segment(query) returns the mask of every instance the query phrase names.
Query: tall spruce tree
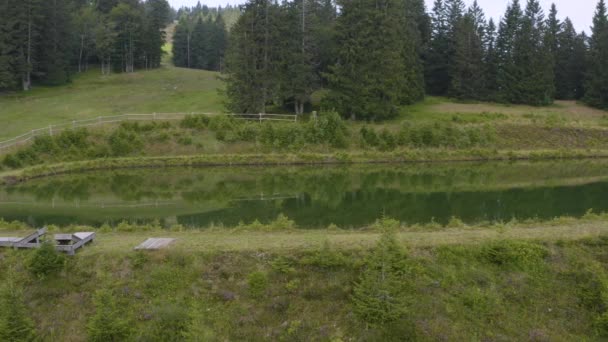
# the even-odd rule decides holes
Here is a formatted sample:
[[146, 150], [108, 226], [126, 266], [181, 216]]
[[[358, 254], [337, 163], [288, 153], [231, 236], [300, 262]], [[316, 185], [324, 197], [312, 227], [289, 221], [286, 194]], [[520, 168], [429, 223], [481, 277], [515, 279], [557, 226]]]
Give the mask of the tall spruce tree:
[[520, 5], [519, 0], [514, 0], [508, 7], [504, 17], [500, 23], [496, 45], [497, 61], [497, 90], [496, 99], [503, 102], [514, 102], [518, 100], [515, 95], [517, 91], [517, 82], [519, 81], [521, 72], [518, 67], [515, 60], [515, 53], [516, 39], [521, 29], [523, 13]]
[[425, 88], [424, 65], [423, 59], [429, 43], [431, 30], [430, 21], [430, 17], [427, 15], [425, 5], [423, 0], [405, 0], [405, 15], [404, 19], [405, 33], [408, 39], [405, 43], [404, 63], [406, 64], [405, 87], [411, 91], [405, 93], [401, 103], [408, 104], [412, 104], [425, 98]]
[[314, 23], [314, 14], [311, 10], [313, 4], [307, 0], [301, 0], [299, 1], [284, 5], [282, 11], [284, 13], [282, 22], [279, 28], [281, 36], [279, 40], [283, 42], [282, 46], [280, 60], [278, 63], [280, 82], [280, 96], [282, 100], [292, 103], [295, 114], [303, 114], [305, 104], [309, 102], [311, 94], [315, 90], [317, 81], [313, 63], [314, 63], [314, 44], [311, 27]]
[[443, 0], [435, 0], [431, 15], [431, 30], [429, 46], [424, 57], [424, 66], [426, 90], [430, 95], [441, 95], [446, 93], [449, 84], [448, 65], [448, 50], [449, 42], [447, 18], [447, 12]]
[[67, 83], [70, 77], [69, 67], [70, 55], [70, 32], [74, 29], [71, 25], [71, 18], [68, 12], [70, 8], [66, 0], [50, 0], [44, 2], [44, 6], [43, 10], [45, 14], [41, 25], [42, 29], [40, 34], [41, 38], [37, 57], [38, 65], [36, 69], [36, 73], [42, 83], [50, 85], [59, 85]]
[[398, 112], [397, 106], [404, 102], [404, 94], [409, 94], [412, 90], [406, 87], [406, 72], [413, 65], [406, 65], [404, 55], [415, 53], [415, 49], [409, 49], [404, 38], [404, 13], [403, 2], [396, 0], [362, 0], [358, 1], [340, 1], [341, 13], [337, 21], [337, 38], [341, 43], [338, 52], [338, 61], [328, 76], [331, 92], [329, 96], [328, 104], [335, 108], [340, 114], [346, 117], [371, 120], [386, 119], [396, 116]]
[[210, 54], [209, 43], [212, 32], [212, 24], [201, 17], [199, 17], [194, 27], [190, 40], [189, 48], [190, 50], [190, 62], [189, 67], [199, 69], [208, 69], [210, 64]]
[[473, 11], [471, 11], [462, 17], [456, 28], [455, 45], [455, 54], [453, 64], [451, 70], [451, 78], [450, 95], [457, 98], [464, 99], [482, 99], [485, 88], [484, 76], [483, 72], [484, 60], [483, 42], [480, 29]]
[[226, 93], [227, 97], [226, 108], [235, 113], [265, 113], [267, 106], [276, 94], [277, 88], [277, 57], [281, 49], [277, 27], [281, 19], [281, 12], [279, 6], [268, 0], [252, 0], [245, 4], [242, 14], [231, 31], [229, 47], [226, 57]]
[[593, 21], [592, 34], [590, 38], [590, 48], [587, 66], [588, 66], [584, 101], [590, 105], [599, 108], [608, 109], [608, 11], [606, 5], [605, 0], [599, 0]]
[[208, 68], [211, 70], [222, 71], [224, 63], [224, 59], [227, 46], [228, 34], [223, 16], [220, 12], [216, 17], [211, 28], [211, 34], [209, 40], [209, 49], [208, 47], [209, 59]]
[[[563, 25], [557, 16], [558, 13], [556, 5], [553, 3], [551, 6], [549, 14], [546, 23], [545, 41], [550, 54], [554, 62], [553, 67], [554, 65], [553, 72], [555, 76], [557, 73], [557, 64], [559, 44], [559, 37], [562, 30]], [[559, 81], [556, 76], [554, 79], [554, 86], [556, 90], [559, 85]]]
[[496, 36], [497, 35], [496, 26], [492, 18], [488, 23], [484, 38], [484, 61], [483, 70], [485, 85], [485, 90], [484, 95], [486, 100], [496, 100], [498, 89], [498, 60]]
[[508, 95], [512, 103], [520, 103], [534, 105], [546, 105], [552, 103], [554, 95], [554, 75], [553, 68], [554, 62], [545, 35], [545, 24], [543, 10], [537, 0], [528, 0], [525, 12], [522, 21], [521, 29], [516, 36], [514, 50], [514, 58], [516, 67], [519, 69], [517, 76], [518, 76], [511, 88], [512, 92]]
[[555, 75], [556, 81], [556, 98], [560, 99], [569, 100], [580, 99], [584, 94], [584, 84], [586, 57], [587, 52], [586, 43], [586, 37], [577, 33], [570, 19], [566, 18], [563, 24], [563, 29], [558, 36], [558, 46], [556, 56], [556, 71]]

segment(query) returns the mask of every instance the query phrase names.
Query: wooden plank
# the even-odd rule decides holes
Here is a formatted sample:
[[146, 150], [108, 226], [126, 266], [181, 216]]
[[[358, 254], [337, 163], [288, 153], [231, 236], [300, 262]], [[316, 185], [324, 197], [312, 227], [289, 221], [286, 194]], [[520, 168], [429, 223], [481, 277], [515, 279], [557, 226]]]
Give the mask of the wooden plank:
[[175, 239], [169, 238], [150, 238], [145, 241], [136, 247], [135, 246], [135, 250], [156, 250], [168, 247], [169, 245], [175, 241]]
[[[29, 235], [19, 241], [14, 243], [15, 248], [31, 248], [38, 247], [39, 245], [39, 240], [41, 236], [45, 235], [47, 231], [47, 227], [43, 227], [45, 228], [39, 229], [36, 232]], [[33, 244], [32, 241], [37, 241]]]

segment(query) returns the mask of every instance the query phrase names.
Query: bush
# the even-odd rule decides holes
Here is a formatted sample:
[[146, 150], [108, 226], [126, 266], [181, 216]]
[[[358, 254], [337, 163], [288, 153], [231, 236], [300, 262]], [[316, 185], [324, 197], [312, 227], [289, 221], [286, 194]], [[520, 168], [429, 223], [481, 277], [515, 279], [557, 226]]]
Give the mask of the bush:
[[42, 279], [55, 275], [62, 271], [65, 265], [66, 259], [64, 255], [56, 250], [54, 245], [48, 242], [44, 242], [38, 249], [34, 250], [30, 258], [29, 258], [27, 266], [30, 272], [35, 276]]
[[325, 241], [321, 249], [314, 252], [310, 255], [302, 259], [301, 263], [305, 265], [309, 265], [324, 269], [336, 269], [343, 266], [347, 265], [347, 259], [342, 253], [338, 251], [334, 251], [331, 247], [328, 241]]
[[528, 270], [537, 268], [544, 264], [544, 260], [548, 255], [548, 250], [543, 246], [534, 243], [517, 241], [498, 241], [487, 245], [483, 250], [483, 257], [490, 263], [503, 267], [509, 267], [521, 270]]
[[269, 283], [268, 277], [266, 273], [261, 271], [257, 271], [249, 274], [248, 278], [249, 294], [254, 298], [262, 298], [265, 294], [267, 290]]
[[159, 305], [154, 311], [152, 325], [152, 329], [148, 330], [144, 335], [144, 339], [148, 341], [173, 342], [183, 341], [189, 330], [191, 318], [188, 307], [171, 303]]
[[108, 142], [110, 146], [111, 152], [113, 156], [125, 156], [130, 154], [143, 148], [143, 142], [139, 135], [135, 132], [122, 127], [112, 133], [108, 139]]
[[22, 290], [14, 284], [13, 280], [9, 278], [6, 285], [0, 288], [0, 319], [0, 341], [32, 341], [36, 340], [36, 333], [34, 323], [29, 316], [29, 311], [24, 302]]
[[180, 123], [180, 127], [183, 128], [196, 129], [201, 130], [207, 128], [209, 125], [210, 119], [208, 116], [202, 115], [196, 115], [198, 116], [191, 115], [187, 115]]
[[126, 318], [124, 318], [124, 313], [120, 310], [112, 293], [107, 290], [100, 290], [95, 293], [93, 301], [95, 308], [95, 313], [89, 320], [87, 327], [88, 333], [88, 340], [92, 342], [123, 341], [128, 340], [132, 333], [131, 326]]
[[406, 255], [400, 246], [391, 230], [385, 230], [381, 238], [366, 260], [365, 268], [354, 288], [352, 299], [353, 308], [356, 315], [365, 323], [376, 326], [383, 326], [399, 320], [408, 312], [407, 297], [408, 274], [405, 265]]

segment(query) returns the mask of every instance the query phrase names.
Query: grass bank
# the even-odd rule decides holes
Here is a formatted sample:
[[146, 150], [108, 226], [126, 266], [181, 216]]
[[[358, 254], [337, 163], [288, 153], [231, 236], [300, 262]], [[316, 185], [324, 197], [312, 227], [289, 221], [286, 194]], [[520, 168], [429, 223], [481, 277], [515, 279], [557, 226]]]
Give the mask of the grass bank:
[[279, 153], [257, 154], [217, 154], [186, 156], [144, 157], [109, 158], [41, 165], [15, 170], [9, 170], [2, 172], [0, 176], [5, 183], [9, 184], [35, 178], [71, 173], [100, 170], [139, 168], [196, 167], [229, 166], [266, 166], [352, 164], [395, 163], [453, 162], [494, 161], [536, 160], [558, 160], [592, 158], [608, 158], [608, 150], [530, 150], [502, 151], [481, 149], [467, 150], [425, 149], [423, 150], [403, 150], [388, 152], [374, 151], [352, 152], [340, 152], [328, 154], [316, 153]]
[[[101, 311], [110, 322], [128, 323], [121, 341], [164, 341], [174, 338], [188, 341], [261, 340], [320, 341], [379, 340], [532, 340], [539, 341], [602, 340], [608, 332], [605, 322], [605, 297], [608, 293], [605, 251], [608, 246], [608, 220], [595, 216], [585, 220], [561, 219], [546, 223], [516, 224], [510, 226], [438, 228], [434, 231], [400, 230], [395, 237], [396, 245], [385, 251], [395, 253], [386, 262], [394, 267], [400, 286], [385, 288], [397, 297], [391, 308], [399, 308], [388, 322], [370, 324], [361, 313], [361, 302], [354, 302], [353, 298], [360, 298], [373, 272], [374, 252], [383, 249], [379, 230], [356, 231], [254, 231], [240, 230], [117, 232], [100, 232], [96, 242], [65, 262], [61, 270], [42, 278], [30, 274], [33, 251], [0, 250], [0, 268], [21, 271], [10, 278], [22, 288], [21, 299], [41, 341], [85, 341], [91, 334], [90, 326]], [[167, 250], [145, 253], [132, 251], [132, 247], [147, 237], [160, 235], [179, 239]], [[99, 301], [102, 293], [110, 293], [113, 299], [104, 304]], [[7, 283], [10, 272], [1, 272], [0, 285]], [[392, 224], [386, 219], [378, 229]]]

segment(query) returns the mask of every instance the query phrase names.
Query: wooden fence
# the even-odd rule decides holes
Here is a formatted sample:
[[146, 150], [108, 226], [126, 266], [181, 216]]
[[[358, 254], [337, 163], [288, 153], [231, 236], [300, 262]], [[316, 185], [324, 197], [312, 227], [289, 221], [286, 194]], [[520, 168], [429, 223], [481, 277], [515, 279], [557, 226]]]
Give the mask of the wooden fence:
[[94, 118], [79, 120], [75, 120], [32, 130], [26, 133], [4, 141], [0, 141], [0, 151], [32, 141], [36, 137], [49, 135], [51, 136], [65, 130], [129, 121], [160, 121], [181, 120], [188, 116], [197, 116], [201, 115], [210, 116], [225, 115], [239, 120], [258, 121], [258, 122], [269, 121], [297, 122], [298, 118], [297, 115], [289, 114], [224, 114], [212, 113], [192, 112], [190, 113], [162, 113], [140, 114], [126, 114], [111, 116], [101, 116]]

